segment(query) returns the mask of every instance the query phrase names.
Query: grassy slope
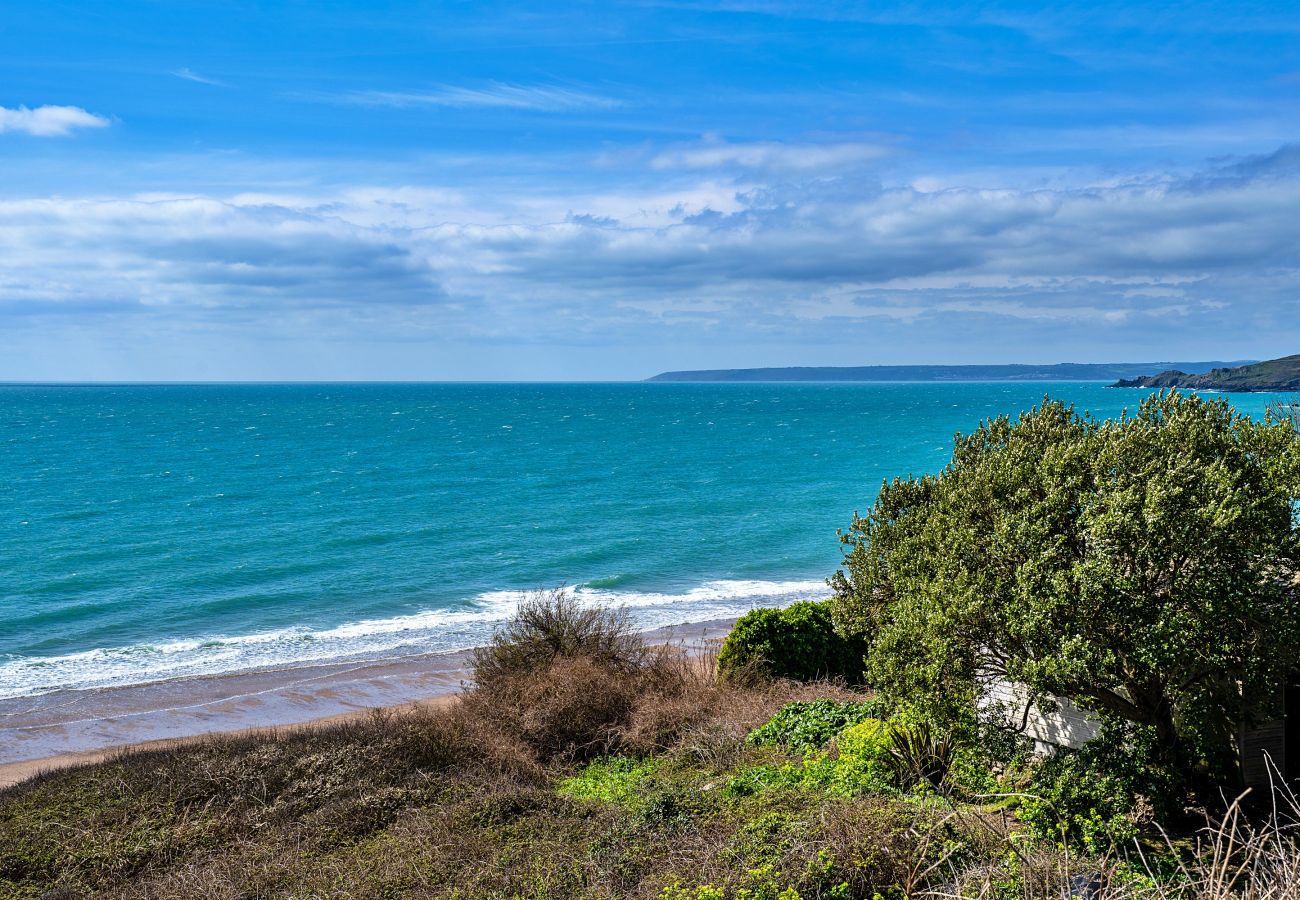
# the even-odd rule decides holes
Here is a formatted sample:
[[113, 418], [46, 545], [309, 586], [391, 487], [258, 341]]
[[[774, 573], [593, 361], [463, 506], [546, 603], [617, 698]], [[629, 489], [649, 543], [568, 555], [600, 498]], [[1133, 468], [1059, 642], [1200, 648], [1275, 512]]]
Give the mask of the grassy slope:
[[[657, 897], [674, 882], [740, 884], [763, 866], [774, 866], [799, 884], [830, 878], [817, 854], [832, 840], [827, 823], [842, 841], [854, 843], [852, 821], [907, 825], [876, 813], [889, 803], [848, 800], [793, 790], [739, 797], [713, 788], [729, 771], [772, 760], [773, 751], [744, 747], [743, 735], [791, 697], [844, 692], [834, 687], [728, 688], [705, 680], [688, 680], [647, 697], [606, 730], [602, 745], [654, 759], [656, 772], [614, 803], [561, 791], [561, 786], [581, 765], [574, 753], [539, 753], [548, 729], [502, 727], [516, 712], [472, 697], [448, 712], [414, 713], [270, 737], [218, 739], [194, 746], [129, 754], [117, 760], [49, 775], [0, 794], [0, 896], [205, 897], [429, 896], [446, 897]], [[893, 861], [881, 860], [881, 879], [894, 881]], [[554, 717], [573, 720], [571, 709]]]

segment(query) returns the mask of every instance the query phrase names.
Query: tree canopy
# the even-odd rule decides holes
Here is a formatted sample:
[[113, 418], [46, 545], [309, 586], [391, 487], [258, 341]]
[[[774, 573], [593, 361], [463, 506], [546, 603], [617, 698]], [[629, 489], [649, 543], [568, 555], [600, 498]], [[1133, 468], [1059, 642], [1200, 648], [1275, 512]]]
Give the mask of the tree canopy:
[[1239, 416], [1225, 401], [1168, 393], [1147, 397], [1136, 414], [1100, 422], [1050, 398], [1017, 419], [995, 418], [956, 440], [951, 462], [939, 475], [903, 478], [884, 484], [873, 508], [842, 533], [845, 566], [832, 577], [835, 626], [845, 633], [869, 635], [868, 676], [884, 697], [937, 717], [969, 717], [995, 678], [1022, 683], [1036, 699], [1067, 698], [1086, 710], [1151, 727], [1167, 752], [1220, 763], [1237, 720], [1266, 710], [1290, 668], [1300, 662], [1300, 521], [1300, 438], [1288, 425]]

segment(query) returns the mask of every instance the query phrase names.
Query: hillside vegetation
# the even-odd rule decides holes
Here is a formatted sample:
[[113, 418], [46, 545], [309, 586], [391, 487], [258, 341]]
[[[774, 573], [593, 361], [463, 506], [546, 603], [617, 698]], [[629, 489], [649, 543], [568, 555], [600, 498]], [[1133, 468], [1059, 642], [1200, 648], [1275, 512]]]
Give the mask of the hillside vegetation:
[[[951, 463], [936, 475], [896, 479], [884, 485], [868, 515], [856, 517], [842, 537], [846, 548], [845, 568], [834, 575], [834, 619], [843, 632], [868, 637], [867, 679], [892, 705], [914, 709], [929, 721], [968, 729], [977, 709], [987, 710], [997, 684], [1017, 683], [1042, 702], [1069, 699], [1114, 731], [1127, 730], [1163, 768], [1171, 787], [1148, 796], [1176, 803], [1175, 781], [1199, 782], [1204, 791], [1239, 782], [1240, 725], [1281, 716], [1277, 701], [1295, 668], [1300, 637], [1300, 436], [1286, 423], [1256, 421], [1236, 413], [1226, 401], [1169, 392], [1146, 397], [1135, 413], [1102, 422], [1051, 399], [1015, 418], [997, 417], [957, 440]], [[1014, 727], [1023, 710], [1002, 710], [1007, 728]]]
[[[1300, 872], [1300, 850], [1277, 823], [1250, 828], [1234, 805], [1223, 823], [1169, 844], [1094, 790], [1092, 812], [1060, 793], [1074, 819], [1060, 820], [1049, 802], [1034, 796], [1043, 767], [1013, 741], [971, 742], [889, 714], [868, 695], [830, 682], [719, 680], [712, 667], [675, 650], [638, 645], [614, 610], [582, 611], [562, 594], [527, 604], [509, 636], [480, 658], [482, 681], [450, 709], [373, 715], [369, 720], [268, 736], [211, 739], [191, 746], [126, 754], [108, 762], [46, 775], [0, 794], [0, 896], [16, 898], [657, 898], [661, 900], [796, 900], [800, 898], [1083, 897], [1093, 898], [1292, 897]], [[1083, 780], [1099, 759], [1086, 759], [1067, 774]]]
[[1204, 362], [1088, 363], [974, 365], [899, 365], [780, 367], [677, 371], [663, 372], [646, 380], [653, 382], [892, 382], [1031, 381], [1094, 381], [1136, 377], [1144, 372], [1176, 369], [1186, 372], [1204, 372], [1214, 369], [1241, 365], [1245, 362], [1208, 361]]

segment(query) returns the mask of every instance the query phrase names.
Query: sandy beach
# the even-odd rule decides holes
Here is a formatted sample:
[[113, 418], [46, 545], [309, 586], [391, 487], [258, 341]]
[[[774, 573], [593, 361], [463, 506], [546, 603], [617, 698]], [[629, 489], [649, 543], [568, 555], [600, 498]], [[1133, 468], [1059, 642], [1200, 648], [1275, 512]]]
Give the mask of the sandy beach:
[[[451, 703], [469, 676], [469, 649], [451, 652], [345, 662], [180, 679], [90, 691], [65, 691], [33, 697], [0, 700], [0, 790], [45, 771], [101, 761], [125, 750], [172, 746], [213, 734], [245, 734], [291, 727], [314, 727], [370, 714], [371, 709]], [[647, 642], [680, 644], [690, 648], [724, 637], [734, 620], [727, 618], [657, 628], [643, 633]]]
[[[324, 716], [285, 726], [260, 726], [236, 729], [216, 728], [207, 732], [181, 737], [149, 740], [97, 749], [64, 753], [51, 756], [0, 764], [0, 790], [20, 783], [44, 772], [100, 762], [125, 752], [174, 747], [203, 740], [215, 734], [235, 736], [274, 732], [286, 728], [314, 728], [369, 716], [375, 707]], [[413, 707], [436, 708], [456, 702], [456, 693], [449, 693], [378, 709], [408, 709]]]

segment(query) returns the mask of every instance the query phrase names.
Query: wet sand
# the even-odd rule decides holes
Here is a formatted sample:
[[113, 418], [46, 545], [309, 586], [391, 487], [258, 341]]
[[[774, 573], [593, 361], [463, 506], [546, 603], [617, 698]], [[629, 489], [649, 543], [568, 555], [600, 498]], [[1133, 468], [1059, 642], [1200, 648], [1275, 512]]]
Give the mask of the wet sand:
[[[325, 724], [363, 715], [376, 708], [449, 703], [469, 676], [469, 650], [452, 652], [322, 664], [272, 670], [199, 677], [89, 691], [64, 691], [34, 697], [0, 700], [0, 789], [47, 770], [98, 761], [127, 749], [174, 745], [215, 733], [249, 733], [293, 726]], [[689, 648], [704, 647], [706, 640], [723, 638], [735, 619], [721, 619], [656, 629], [643, 633], [648, 642], [681, 644]]]

